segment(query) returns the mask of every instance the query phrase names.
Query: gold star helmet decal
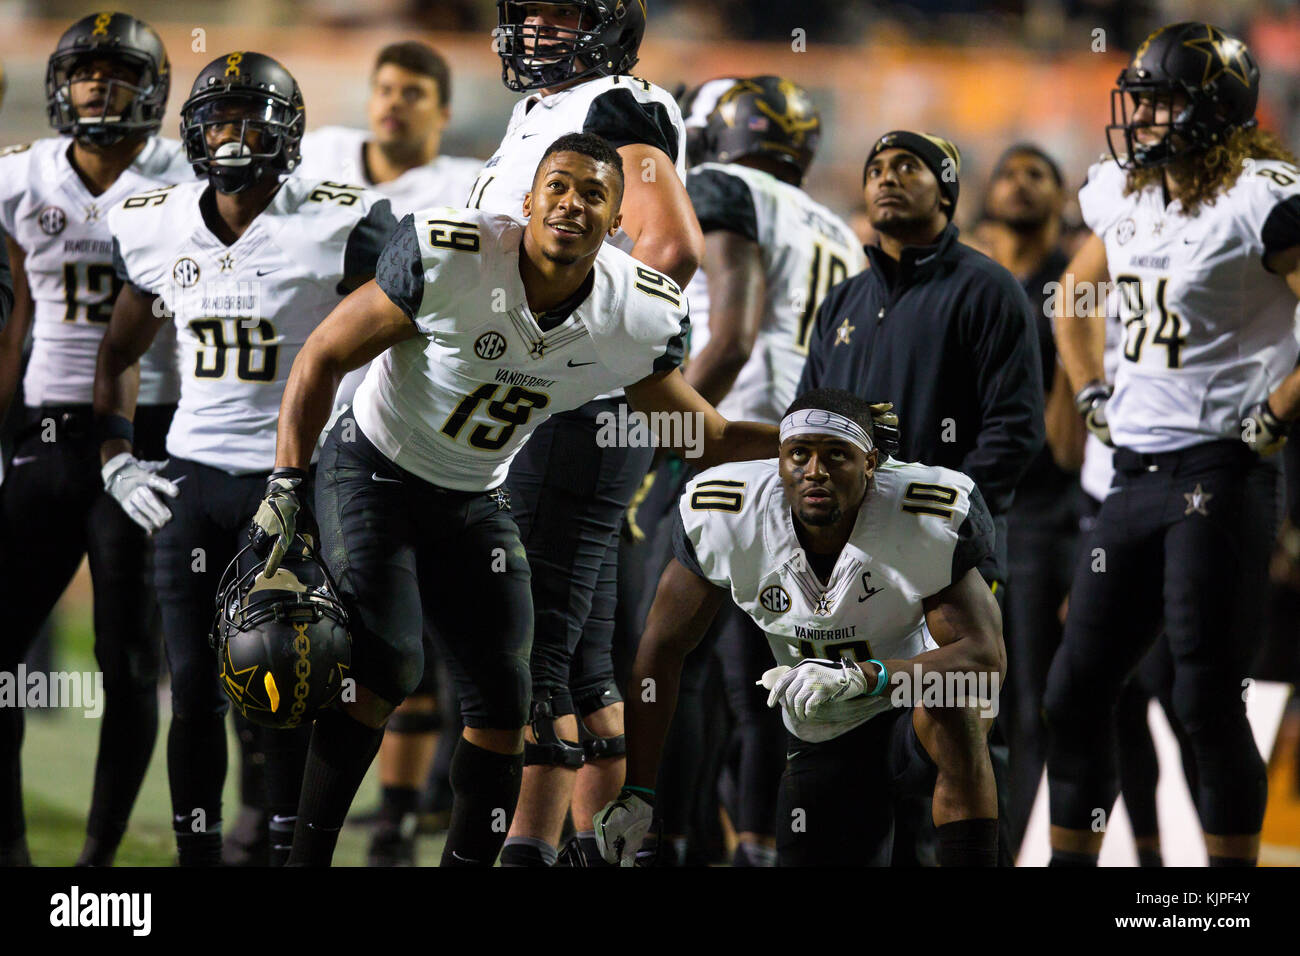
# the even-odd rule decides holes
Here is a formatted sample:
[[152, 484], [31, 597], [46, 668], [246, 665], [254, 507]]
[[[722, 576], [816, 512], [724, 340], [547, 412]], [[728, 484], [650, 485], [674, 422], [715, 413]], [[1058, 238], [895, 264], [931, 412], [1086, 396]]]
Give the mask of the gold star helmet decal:
[[1245, 59], [1246, 47], [1242, 41], [1227, 35], [1213, 25], [1205, 24], [1206, 35], [1183, 41], [1183, 46], [1200, 51], [1206, 55], [1206, 63], [1201, 86], [1206, 86], [1225, 74], [1237, 79], [1246, 87], [1250, 87], [1249, 67]]

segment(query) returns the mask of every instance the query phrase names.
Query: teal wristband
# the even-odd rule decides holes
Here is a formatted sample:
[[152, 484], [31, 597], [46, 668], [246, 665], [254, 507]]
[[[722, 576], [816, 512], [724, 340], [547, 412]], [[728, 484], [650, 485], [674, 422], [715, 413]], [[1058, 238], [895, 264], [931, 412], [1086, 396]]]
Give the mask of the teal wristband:
[[655, 797], [655, 790], [651, 788], [629, 785], [623, 785], [622, 789], [638, 794], [645, 795], [651, 797]]
[[889, 681], [889, 673], [882, 661], [874, 659], [870, 659], [866, 662], [872, 663], [878, 666], [880, 670], [876, 685], [872, 690], [868, 691], [867, 696], [879, 696], [887, 686]]

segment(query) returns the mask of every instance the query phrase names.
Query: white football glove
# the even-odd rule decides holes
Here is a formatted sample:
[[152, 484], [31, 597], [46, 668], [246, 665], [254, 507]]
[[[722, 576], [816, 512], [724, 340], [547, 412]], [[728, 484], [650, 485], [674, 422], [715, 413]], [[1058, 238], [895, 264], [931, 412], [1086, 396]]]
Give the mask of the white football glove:
[[779, 705], [797, 722], [816, 719], [820, 710], [827, 704], [864, 695], [870, 689], [866, 675], [853, 663], [846, 659], [839, 662], [809, 658], [801, 662], [779, 677], [770, 689], [768, 707]]
[[1101, 381], [1093, 381], [1084, 386], [1075, 396], [1076, 409], [1083, 418], [1086, 428], [1107, 446], [1114, 447], [1110, 433], [1106, 410], [1107, 404], [1113, 393], [1113, 386]]
[[180, 489], [175, 483], [157, 474], [168, 462], [162, 461], [140, 461], [127, 451], [115, 456], [103, 465], [101, 473], [106, 492], [116, 500], [131, 519], [151, 534], [160, 529], [171, 519], [172, 514], [159, 495], [163, 494], [173, 498], [178, 496]]
[[637, 853], [652, 824], [653, 807], [639, 795], [623, 789], [617, 799], [609, 803], [593, 817], [593, 825], [597, 846], [606, 863], [627, 867], [635, 866]]

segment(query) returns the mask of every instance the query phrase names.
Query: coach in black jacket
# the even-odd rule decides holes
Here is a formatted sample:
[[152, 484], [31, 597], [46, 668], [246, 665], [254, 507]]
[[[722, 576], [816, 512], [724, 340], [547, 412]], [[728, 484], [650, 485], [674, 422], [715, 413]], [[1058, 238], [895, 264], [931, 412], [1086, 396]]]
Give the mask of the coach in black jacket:
[[874, 402], [893, 402], [902, 438], [897, 458], [950, 467], [974, 479], [998, 525], [998, 567], [980, 569], [990, 581], [1005, 579], [1005, 516], [1017, 484], [1045, 443], [1042, 370], [1034, 316], [1023, 288], [1007, 270], [984, 255], [959, 243], [950, 218], [957, 199], [960, 156], [954, 144], [925, 134], [901, 131], [885, 134], [873, 147], [864, 170], [864, 191], [870, 222], [881, 238], [879, 246], [866, 247], [869, 269], [833, 287], [817, 311], [799, 392], [818, 387], [841, 387]]

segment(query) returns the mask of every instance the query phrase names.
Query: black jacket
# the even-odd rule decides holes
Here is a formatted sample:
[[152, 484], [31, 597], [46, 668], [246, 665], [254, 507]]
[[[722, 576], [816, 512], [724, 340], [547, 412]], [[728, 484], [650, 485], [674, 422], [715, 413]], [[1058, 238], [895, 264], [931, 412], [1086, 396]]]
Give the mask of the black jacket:
[[897, 263], [876, 247], [865, 248], [871, 268], [833, 287], [817, 312], [799, 392], [818, 387], [840, 387], [873, 402], [892, 401], [899, 418], [901, 442], [899, 458], [958, 469], [974, 479], [994, 516], [1007, 512], [1017, 483], [1045, 444], [1044, 391], [1036, 323], [1023, 288], [1003, 266], [957, 241], [957, 229], [950, 223], [933, 246], [906, 247]]

